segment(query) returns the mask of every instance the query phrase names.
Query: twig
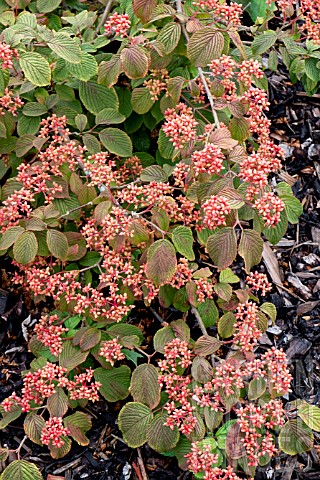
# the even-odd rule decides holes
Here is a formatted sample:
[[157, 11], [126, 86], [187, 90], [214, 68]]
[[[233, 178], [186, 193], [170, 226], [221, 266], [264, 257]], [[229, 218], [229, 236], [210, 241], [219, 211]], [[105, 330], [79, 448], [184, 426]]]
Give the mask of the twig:
[[192, 306], [191, 311], [194, 315], [196, 318], [200, 328], [203, 335], [207, 335], [207, 331], [202, 319], [196, 307]]
[[[221, 128], [220, 127], [220, 123], [215, 109], [214, 108], [214, 100], [209, 88], [209, 87], [202, 69], [201, 67], [197, 67], [198, 72], [201, 80], [205, 89], [206, 94], [208, 98], [211, 108], [214, 120], [214, 123], [217, 129]], [[177, 10], [178, 13], [183, 14], [182, 4], [181, 0], [176, 0], [176, 4]], [[182, 23], [181, 28], [182, 26], [182, 31], [186, 40], [187, 44], [189, 41], [189, 36], [184, 25]]]
[[141, 471], [142, 477], [143, 480], [148, 480], [148, 478], [143, 461], [141, 453], [139, 448], [137, 448], [138, 456], [137, 461], [138, 459], [139, 466]]
[[99, 33], [101, 28], [104, 24], [111, 9], [113, 2], [113, 0], [108, 0], [107, 4], [106, 5], [105, 9], [102, 15], [99, 23], [96, 29], [96, 33], [98, 34]]
[[150, 310], [152, 313], [160, 323], [165, 323], [162, 317], [151, 307], [150, 306]]
[[93, 202], [91, 201], [87, 203], [76, 207], [70, 210], [69, 210], [64, 214], [59, 217], [60, 218], [62, 218], [69, 215], [69, 214], [82, 208], [88, 206], [92, 206], [93, 204]]
[[306, 299], [305, 301], [303, 298], [296, 294], [292, 292], [287, 288], [283, 286], [284, 285], [278, 283], [273, 280], [273, 282], [276, 286], [285, 291], [290, 295], [295, 298], [298, 299], [304, 303], [306, 303]]

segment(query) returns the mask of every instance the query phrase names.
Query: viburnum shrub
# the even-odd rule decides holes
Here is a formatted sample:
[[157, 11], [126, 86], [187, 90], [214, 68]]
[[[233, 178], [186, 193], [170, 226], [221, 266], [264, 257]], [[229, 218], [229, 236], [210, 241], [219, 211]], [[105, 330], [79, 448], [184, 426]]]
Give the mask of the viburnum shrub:
[[[193, 1], [120, 0], [113, 10], [109, 1], [104, 12], [94, 12], [89, 2], [67, 2], [39, 0], [13, 10], [1, 5], [0, 133], [1, 221], [0, 253], [13, 259], [12, 282], [32, 294], [34, 301], [54, 302], [55, 310], [41, 315], [28, 346], [35, 358], [23, 375], [23, 387], [1, 403], [1, 429], [25, 413], [24, 430], [30, 441], [47, 446], [53, 458], [61, 458], [70, 451], [72, 440], [86, 446], [92, 419], [80, 409], [104, 396], [108, 402], [124, 401], [117, 421], [125, 441], [132, 448], [148, 443], [155, 451], [178, 458], [180, 466], [207, 480], [253, 478], [257, 465], [265, 466], [280, 449], [293, 455], [313, 448], [313, 429], [320, 430], [318, 408], [299, 400], [286, 407], [280, 398], [290, 393], [291, 377], [283, 350], [259, 345], [260, 337], [276, 319], [276, 307], [263, 299], [272, 288], [266, 275], [253, 268], [261, 261], [265, 242], [277, 243], [284, 236], [289, 222], [297, 224], [302, 208], [288, 184], [280, 180], [284, 151], [270, 138], [269, 102], [261, 55], [271, 48], [268, 67], [275, 68], [278, 45], [285, 65], [299, 61], [299, 75], [290, 69], [312, 93], [320, 79], [318, 65], [317, 8], [304, 1], [296, 13], [296, 2], [280, 2], [266, 10], [253, 0], [248, 10], [256, 24], [244, 26], [242, 6], [220, 0]], [[18, 458], [2, 473], [1, 480], [11, 479], [19, 470], [20, 478], [43, 478], [38, 467]], [[150, 336], [129, 313], [142, 304], [155, 323], [155, 333], [150, 346]], [[278, 30], [268, 30], [267, 23], [274, 15]], [[234, 261], [244, 266], [234, 274]], [[1, 449], [1, 459], [5, 459], [10, 450]], [[260, 17], [252, 7], [262, 8]]]

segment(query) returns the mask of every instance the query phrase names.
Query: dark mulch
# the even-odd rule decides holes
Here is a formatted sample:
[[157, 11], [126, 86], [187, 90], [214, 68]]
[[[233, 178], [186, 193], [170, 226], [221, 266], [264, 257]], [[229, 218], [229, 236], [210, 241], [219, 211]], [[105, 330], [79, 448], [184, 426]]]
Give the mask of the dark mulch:
[[[287, 352], [292, 373], [294, 377], [293, 390], [288, 400], [302, 398], [313, 404], [319, 404], [320, 396], [320, 240], [320, 94], [311, 98], [305, 95], [300, 88], [292, 85], [281, 68], [279, 73], [270, 75], [270, 96], [272, 103], [269, 115], [273, 122], [272, 136], [286, 149], [287, 158], [282, 177], [293, 185], [294, 193], [304, 205], [304, 212], [298, 226], [290, 226], [284, 240], [273, 250], [277, 260], [281, 283], [268, 300], [273, 302], [278, 309], [278, 318], [274, 327], [269, 328], [261, 343], [266, 346], [276, 344]], [[191, 479], [191, 475], [179, 469], [174, 459], [160, 456], [146, 446], [139, 451], [130, 449], [123, 443], [116, 421], [117, 413], [121, 407], [121, 403], [114, 405], [102, 401], [88, 407], [88, 413], [92, 415], [93, 427], [88, 434], [91, 444], [87, 447], [79, 447], [73, 444], [72, 453], [61, 460], [53, 460], [46, 451], [27, 440], [21, 450], [23, 458], [34, 462], [47, 474], [61, 475], [66, 480], [92, 479], [97, 480], [141, 480], [141, 461], [150, 480]], [[11, 290], [6, 280], [6, 269], [10, 263], [1, 265], [2, 278], [0, 299], [0, 401], [14, 391], [18, 392], [22, 385], [20, 373], [28, 367], [32, 357], [27, 351], [26, 332], [32, 330], [32, 319], [38, 316], [39, 310], [33, 311], [32, 303], [19, 292]], [[315, 446], [310, 452], [294, 457], [282, 455], [268, 467], [257, 471], [256, 480], [274, 479], [279, 480], [320, 480], [320, 435], [315, 433]], [[0, 445], [16, 449], [24, 436], [22, 421], [18, 420], [0, 433]], [[270, 272], [270, 265], [266, 262], [259, 268]], [[21, 329], [21, 324], [26, 318], [25, 327]], [[149, 321], [151, 334], [153, 321]]]

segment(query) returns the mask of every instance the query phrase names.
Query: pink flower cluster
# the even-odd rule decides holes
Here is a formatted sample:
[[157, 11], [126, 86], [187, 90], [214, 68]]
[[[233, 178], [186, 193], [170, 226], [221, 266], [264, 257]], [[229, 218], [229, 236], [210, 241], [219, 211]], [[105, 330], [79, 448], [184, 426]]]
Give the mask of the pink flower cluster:
[[66, 375], [67, 369], [48, 362], [45, 366], [33, 372], [29, 371], [23, 379], [24, 384], [21, 397], [17, 396], [15, 393], [6, 399], [2, 404], [5, 411], [9, 412], [13, 407], [17, 405], [21, 407], [23, 412], [29, 412], [31, 409], [31, 404], [34, 403], [38, 405], [42, 405], [44, 400], [54, 394], [57, 386], [67, 389], [71, 399], [87, 399], [93, 401], [98, 401], [98, 391], [101, 385], [99, 382], [92, 382], [93, 374], [93, 370], [89, 369], [84, 373], [75, 376], [73, 380], [69, 380]]
[[[234, 96], [237, 88], [236, 81], [241, 82], [247, 87], [250, 87], [252, 82], [253, 77], [262, 78], [263, 74], [260, 63], [256, 60], [250, 59], [246, 60], [239, 64], [231, 57], [224, 54], [218, 59], [214, 59], [209, 66], [210, 69], [214, 78], [219, 77], [222, 85], [229, 91], [229, 96], [225, 95], [224, 98], [231, 100], [237, 98]], [[230, 96], [231, 92], [233, 95]]]
[[13, 67], [13, 58], [19, 59], [19, 53], [16, 49], [12, 49], [9, 45], [3, 42], [1, 43], [0, 44], [0, 60], [2, 61], [2, 65], [1, 66], [3, 70], [5, 69], [9, 69]]
[[60, 325], [55, 325], [54, 323], [59, 321], [59, 317], [57, 315], [53, 315], [49, 316], [46, 315], [41, 318], [39, 323], [35, 326], [34, 330], [36, 334], [39, 341], [49, 348], [51, 353], [56, 356], [60, 354], [63, 348], [63, 343], [61, 337], [62, 334], [68, 331], [68, 329], [63, 327]]
[[167, 82], [169, 78], [167, 69], [157, 69], [159, 70], [152, 69], [150, 72], [150, 80], [145, 80], [143, 84], [150, 92], [151, 97], [153, 101], [157, 101], [159, 97], [163, 91], [167, 91]]
[[278, 197], [272, 192], [266, 192], [259, 198], [254, 202], [254, 208], [256, 208], [258, 212], [262, 217], [265, 223], [265, 227], [275, 227], [279, 222], [281, 218], [281, 213], [285, 207], [283, 200]]
[[200, 151], [196, 151], [192, 154], [192, 158], [195, 175], [197, 176], [201, 173], [207, 173], [213, 175], [218, 173], [223, 169], [223, 164], [224, 156], [220, 148], [215, 145], [211, 143], [205, 145], [204, 149]]
[[245, 446], [249, 462], [248, 461], [249, 466], [257, 466], [259, 462], [259, 458], [267, 454], [271, 457], [278, 452], [275, 445], [273, 435], [268, 431], [264, 433], [262, 441], [260, 441], [261, 435], [261, 429], [272, 429], [276, 426], [282, 426], [285, 421], [283, 406], [281, 400], [270, 400], [269, 402], [262, 405], [257, 405], [253, 403], [248, 403], [247, 405], [236, 410], [238, 417], [238, 422], [241, 431], [244, 435], [243, 442]]
[[105, 34], [108, 35], [113, 34], [111, 35], [117, 36], [123, 38], [127, 36], [127, 31], [130, 27], [131, 23], [127, 14], [119, 14], [118, 12], [114, 12], [109, 18], [104, 25]]
[[6, 111], [9, 111], [13, 116], [17, 116], [18, 114], [17, 109], [23, 106], [24, 102], [19, 98], [21, 97], [14, 97], [14, 93], [7, 88], [5, 88], [4, 93], [4, 94], [0, 99], [0, 116], [4, 115]]
[[266, 275], [262, 273], [260, 273], [256, 271], [257, 272], [252, 272], [247, 276], [246, 280], [246, 284], [251, 286], [252, 289], [260, 292], [261, 296], [265, 296], [266, 294], [272, 290], [272, 286], [269, 282]]
[[52, 114], [52, 116], [42, 120], [41, 123], [41, 128], [39, 132], [39, 138], [45, 138], [50, 135], [52, 136], [51, 141], [55, 142], [59, 142], [69, 135], [69, 129], [66, 128], [67, 122], [67, 117], [65, 116], [59, 117], [58, 118], [56, 114]]
[[63, 419], [60, 417], [50, 417], [50, 419], [44, 423], [47, 425], [42, 429], [41, 435], [41, 439], [42, 443], [49, 446], [53, 446], [59, 448], [63, 446], [65, 442], [63, 438], [70, 433], [68, 429], [63, 426]]
[[175, 338], [165, 346], [165, 352], [164, 350], [165, 359], [158, 362], [161, 372], [159, 376], [159, 382], [161, 386], [165, 386], [165, 390], [169, 397], [169, 400], [164, 408], [169, 413], [166, 423], [172, 430], [176, 425], [183, 434], [190, 434], [193, 430], [196, 424], [196, 419], [193, 414], [194, 408], [190, 402], [192, 393], [188, 387], [191, 381], [189, 377], [184, 377], [178, 373], [177, 367], [185, 369], [191, 364], [191, 353], [186, 342], [179, 339]]
[[212, 452], [212, 445], [203, 445], [203, 442], [196, 442], [191, 444], [191, 452], [184, 456], [187, 458], [188, 464], [189, 469], [194, 473], [204, 473], [204, 480], [211, 480], [215, 478], [212, 475], [213, 465], [217, 463], [218, 459], [218, 455]]
[[234, 343], [239, 345], [241, 349], [247, 352], [252, 351], [257, 342], [261, 336], [262, 333], [259, 329], [257, 325], [258, 321], [258, 315], [257, 317], [258, 308], [256, 304], [249, 301], [245, 303], [238, 306], [235, 315], [237, 321], [234, 326], [237, 330], [234, 336]]
[[169, 137], [169, 141], [172, 142], [175, 148], [180, 150], [184, 148], [187, 144], [195, 140], [196, 136], [196, 127], [198, 123], [195, 119], [193, 115], [193, 111], [191, 107], [187, 107], [184, 103], [179, 103], [175, 109], [170, 109], [166, 110], [165, 115], [165, 122], [162, 128], [166, 136]]
[[113, 366], [115, 362], [115, 361], [125, 359], [125, 355], [121, 352], [122, 345], [119, 343], [118, 339], [115, 338], [111, 340], [104, 342], [101, 347], [99, 353], [99, 355], [103, 356], [106, 360], [108, 362]]
[[197, 228], [200, 230], [204, 228], [213, 229], [219, 226], [226, 225], [226, 216], [231, 212], [231, 208], [229, 203], [227, 199], [221, 195], [220, 196], [212, 195], [207, 201], [203, 203], [202, 208], [204, 214], [201, 225], [200, 223]]
[[215, 19], [219, 19], [219, 18], [224, 20], [228, 23], [232, 24], [236, 26], [241, 24], [242, 7], [238, 4], [231, 1], [229, 6], [226, 1], [221, 2], [218, 0], [197, 0], [193, 2], [194, 5], [209, 11]]

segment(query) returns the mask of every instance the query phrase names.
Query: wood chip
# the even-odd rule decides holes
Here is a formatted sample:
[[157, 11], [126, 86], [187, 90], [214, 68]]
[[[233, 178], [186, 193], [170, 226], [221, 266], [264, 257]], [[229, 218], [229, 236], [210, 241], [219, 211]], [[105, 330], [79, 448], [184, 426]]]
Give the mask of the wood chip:
[[[269, 243], [265, 242], [264, 245], [262, 257], [269, 274], [274, 283], [282, 286], [282, 280], [280, 274], [280, 270], [278, 261], [272, 249], [271, 248]], [[281, 293], [281, 289], [277, 286], [278, 291]]]

